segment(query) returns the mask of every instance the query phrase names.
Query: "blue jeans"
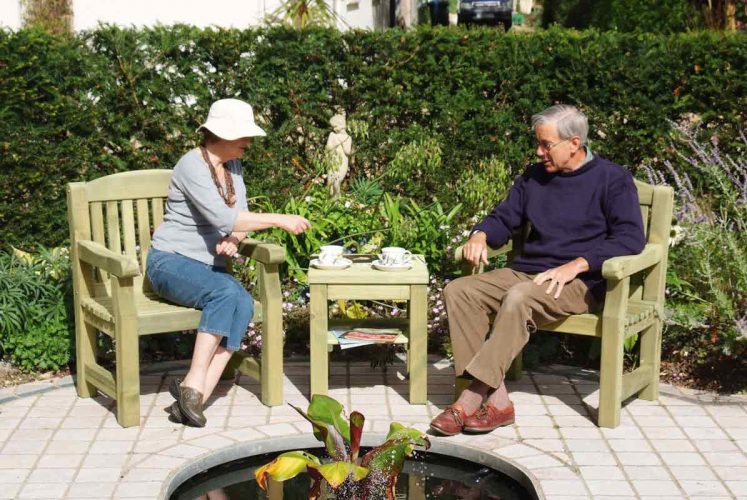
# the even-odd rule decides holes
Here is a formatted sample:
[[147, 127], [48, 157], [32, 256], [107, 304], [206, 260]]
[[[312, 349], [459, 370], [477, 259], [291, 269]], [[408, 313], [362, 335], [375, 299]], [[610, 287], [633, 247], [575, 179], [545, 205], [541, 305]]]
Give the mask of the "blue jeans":
[[177, 254], [151, 248], [147, 260], [147, 275], [154, 290], [160, 297], [177, 304], [203, 310], [198, 331], [224, 337], [220, 344], [230, 350], [238, 350], [254, 311], [254, 301], [252, 297], [240, 283], [223, 268], [214, 266]]

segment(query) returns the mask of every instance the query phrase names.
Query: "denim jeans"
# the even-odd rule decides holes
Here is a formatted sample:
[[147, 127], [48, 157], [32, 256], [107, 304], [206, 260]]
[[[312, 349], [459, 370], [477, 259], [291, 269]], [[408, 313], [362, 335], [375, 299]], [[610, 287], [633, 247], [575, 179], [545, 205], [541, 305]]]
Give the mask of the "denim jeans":
[[177, 304], [202, 310], [202, 314], [198, 331], [212, 334], [224, 337], [220, 344], [230, 350], [238, 350], [254, 311], [254, 301], [252, 297], [240, 283], [223, 268], [214, 266], [177, 254], [151, 248], [147, 260], [147, 275], [154, 290], [160, 297]]

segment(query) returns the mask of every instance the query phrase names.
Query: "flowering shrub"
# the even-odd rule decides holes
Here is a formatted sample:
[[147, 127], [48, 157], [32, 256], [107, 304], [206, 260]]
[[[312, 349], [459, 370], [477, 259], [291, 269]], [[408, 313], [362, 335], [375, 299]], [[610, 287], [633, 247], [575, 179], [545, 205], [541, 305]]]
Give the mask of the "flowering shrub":
[[[650, 183], [671, 183], [676, 189], [676, 228], [673, 235], [667, 283], [667, 302], [670, 312], [663, 341], [663, 353], [673, 361], [685, 362], [691, 376], [719, 378], [714, 372], [735, 374], [720, 381], [726, 389], [743, 389], [747, 383], [747, 273], [747, 161], [744, 156], [736, 158], [721, 153], [718, 134], [711, 130], [710, 137], [703, 138], [704, 134], [695, 123], [684, 122], [673, 125], [675, 141], [672, 147], [673, 159], [664, 161], [662, 170], [646, 169]], [[747, 139], [741, 133], [741, 151], [747, 151]]]
[[443, 353], [450, 357], [452, 355], [446, 311], [446, 307], [443, 298], [443, 288], [452, 280], [431, 274], [430, 279], [428, 295], [428, 351], [434, 353]]
[[[303, 234], [293, 235], [279, 229], [268, 230], [255, 234], [256, 238], [279, 243], [287, 248], [288, 275], [302, 283], [306, 282], [305, 272], [312, 256], [325, 244], [342, 244], [351, 253], [376, 254], [383, 246], [402, 246], [427, 257], [430, 270], [440, 271], [452, 262], [454, 236], [463, 232], [455, 226], [462, 205], [456, 204], [448, 213], [438, 201], [422, 206], [414, 200], [384, 193], [376, 203], [364, 204], [349, 193], [336, 198], [330, 198], [323, 186], [313, 186], [299, 198], [290, 198], [281, 205], [274, 205], [269, 198], [260, 197], [250, 200], [250, 206], [259, 211], [299, 214], [312, 220], [312, 228]], [[254, 273], [245, 269], [238, 272], [249, 277]]]
[[45, 370], [58, 370], [72, 360], [74, 353], [74, 326], [71, 308], [72, 297], [68, 251], [64, 248], [49, 250], [42, 248], [38, 254], [30, 254], [16, 250], [12, 252], [0, 252], [0, 357], [8, 356], [16, 367], [24, 371]]

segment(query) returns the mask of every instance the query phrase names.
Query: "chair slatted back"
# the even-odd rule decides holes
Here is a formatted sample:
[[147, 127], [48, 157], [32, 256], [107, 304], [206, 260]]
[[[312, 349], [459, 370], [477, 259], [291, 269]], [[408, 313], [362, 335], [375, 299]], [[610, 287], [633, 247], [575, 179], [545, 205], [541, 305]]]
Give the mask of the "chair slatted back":
[[[136, 278], [136, 291], [143, 291], [143, 277], [152, 234], [155, 229], [163, 220], [164, 204], [171, 176], [171, 170], [145, 170], [116, 174], [85, 183], [79, 183], [84, 189], [73, 190], [73, 195], [85, 198], [77, 204], [87, 207], [87, 213], [71, 212], [72, 229], [79, 239], [91, 239], [118, 254], [127, 255], [137, 260], [142, 274]], [[109, 276], [101, 270], [96, 269], [94, 278], [96, 295], [109, 295]]]

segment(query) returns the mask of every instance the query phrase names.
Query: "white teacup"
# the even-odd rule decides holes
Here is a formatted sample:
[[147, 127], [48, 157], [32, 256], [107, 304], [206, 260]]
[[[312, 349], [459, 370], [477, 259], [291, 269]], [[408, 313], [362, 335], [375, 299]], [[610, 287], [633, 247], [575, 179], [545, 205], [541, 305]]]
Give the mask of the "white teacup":
[[325, 265], [334, 265], [338, 263], [342, 258], [344, 251], [344, 247], [336, 245], [325, 245], [320, 247], [320, 252], [318, 258], [319, 262]]
[[412, 253], [404, 248], [400, 247], [385, 247], [381, 249], [381, 253], [378, 255], [380, 263], [387, 266], [399, 266], [408, 264], [412, 258]]

